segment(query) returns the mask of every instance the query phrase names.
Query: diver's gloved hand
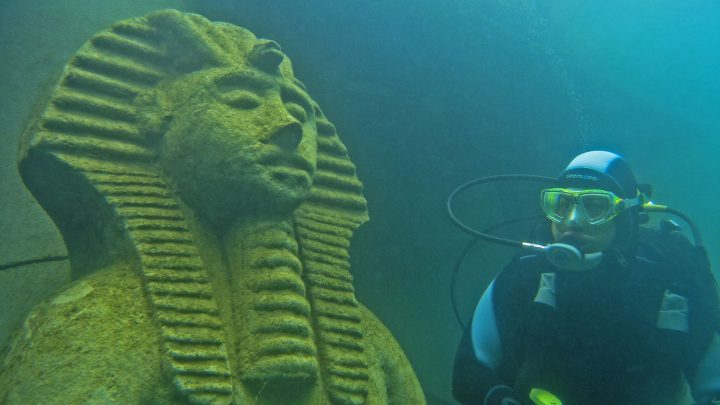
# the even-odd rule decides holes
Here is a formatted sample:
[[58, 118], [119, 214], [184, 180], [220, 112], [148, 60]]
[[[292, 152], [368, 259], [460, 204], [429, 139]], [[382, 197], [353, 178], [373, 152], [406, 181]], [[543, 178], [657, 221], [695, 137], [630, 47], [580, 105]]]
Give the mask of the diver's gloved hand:
[[697, 405], [720, 405], [720, 394], [711, 396], [707, 397], [704, 397], [699, 400], [694, 404]]
[[490, 389], [482, 405], [524, 405], [528, 403], [520, 400], [518, 395], [510, 387], [503, 385], [497, 385]]

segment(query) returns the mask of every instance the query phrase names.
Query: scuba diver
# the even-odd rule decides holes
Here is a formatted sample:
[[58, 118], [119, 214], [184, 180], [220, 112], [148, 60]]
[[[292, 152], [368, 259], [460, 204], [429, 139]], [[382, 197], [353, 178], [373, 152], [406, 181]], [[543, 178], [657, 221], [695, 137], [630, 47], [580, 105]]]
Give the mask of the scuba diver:
[[[462, 404], [493, 405], [537, 404], [550, 405], [601, 405], [684, 404], [689, 393], [698, 405], [720, 404], [720, 310], [717, 287], [698, 233], [691, 221], [679, 212], [649, 201], [649, 186], [639, 184], [622, 156], [604, 151], [590, 151], [575, 157], [551, 186], [540, 191], [540, 201], [545, 217], [533, 242], [511, 241], [480, 232], [461, 224], [452, 213], [450, 196], [448, 207], [452, 219], [464, 229], [485, 240], [525, 248], [526, 252], [516, 256], [485, 290], [465, 331], [456, 353], [452, 387], [454, 397]], [[658, 230], [640, 226], [654, 210], [669, 212], [687, 220], [695, 236], [695, 245], [683, 236], [677, 224], [669, 220], [662, 221]]]

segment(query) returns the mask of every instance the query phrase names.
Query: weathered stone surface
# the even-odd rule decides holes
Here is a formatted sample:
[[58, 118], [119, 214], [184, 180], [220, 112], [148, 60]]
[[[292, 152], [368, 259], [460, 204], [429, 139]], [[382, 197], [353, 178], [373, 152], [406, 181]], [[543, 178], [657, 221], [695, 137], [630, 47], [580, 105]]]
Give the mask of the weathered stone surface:
[[[4, 346], [10, 335], [19, 325], [35, 304], [57, 292], [58, 288], [70, 281], [70, 268], [68, 260], [47, 260], [19, 265], [10, 262], [5, 265], [14, 265], [0, 271], [0, 301], [2, 305], [2, 317], [0, 317], [0, 347]], [[51, 259], [62, 258], [56, 256]]]
[[[112, 3], [100, 0], [69, 0], [61, 2], [49, 2], [42, 0], [28, 0], [19, 2], [9, 1], [0, 2], [0, 48], [0, 77], [0, 122], [2, 126], [0, 133], [0, 247], [0, 266], [51, 256], [66, 256], [67, 252], [61, 236], [52, 221], [22, 183], [17, 166], [18, 140], [34, 108], [39, 107], [38, 95], [47, 93], [68, 59], [89, 36], [119, 19], [140, 15], [162, 8], [188, 8], [194, 0], [128, 0]], [[4, 325], [15, 324], [27, 315], [30, 308], [68, 281], [70, 267], [60, 268], [50, 262], [43, 271], [38, 264], [21, 271], [18, 267], [0, 272], [0, 343], [13, 331]], [[5, 298], [12, 300], [6, 304]]]
[[384, 326], [355, 300], [348, 251], [353, 231], [367, 219], [366, 205], [355, 169], [333, 126], [293, 74], [291, 64], [275, 42], [257, 39], [245, 29], [174, 11], [161, 11], [139, 19], [122, 21], [91, 38], [69, 62], [46, 107], [24, 135], [20, 168], [25, 183], [58, 226], [69, 251], [74, 282], [57, 296], [35, 308], [5, 352], [0, 372], [0, 403], [90, 402], [327, 404], [424, 403], [419, 384], [401, 350]]

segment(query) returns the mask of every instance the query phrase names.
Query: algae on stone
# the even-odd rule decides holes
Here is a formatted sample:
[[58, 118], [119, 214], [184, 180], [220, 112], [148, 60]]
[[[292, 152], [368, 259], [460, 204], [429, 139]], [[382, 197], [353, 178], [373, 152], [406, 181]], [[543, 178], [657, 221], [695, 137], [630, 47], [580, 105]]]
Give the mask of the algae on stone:
[[419, 384], [404, 354], [386, 328], [356, 300], [349, 270], [349, 246], [353, 231], [367, 219], [366, 203], [354, 167], [334, 128], [294, 75], [289, 61], [275, 42], [259, 39], [242, 28], [170, 10], [120, 22], [91, 38], [69, 62], [46, 107], [23, 135], [20, 166], [24, 182], [57, 224], [68, 247], [75, 281], [56, 297], [35, 308], [4, 353], [0, 370], [0, 403], [123, 403], [412, 404], [425, 403]]

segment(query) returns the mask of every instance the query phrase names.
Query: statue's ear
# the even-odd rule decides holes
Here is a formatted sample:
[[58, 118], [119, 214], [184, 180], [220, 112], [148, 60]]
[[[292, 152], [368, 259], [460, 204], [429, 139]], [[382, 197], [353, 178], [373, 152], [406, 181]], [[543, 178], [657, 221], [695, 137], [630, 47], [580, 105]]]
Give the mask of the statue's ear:
[[174, 113], [170, 104], [162, 92], [154, 89], [138, 96], [136, 100], [137, 122], [139, 131], [143, 134], [150, 143], [157, 142], [167, 131], [174, 118]]

